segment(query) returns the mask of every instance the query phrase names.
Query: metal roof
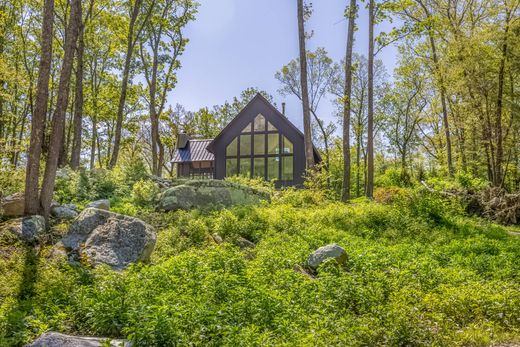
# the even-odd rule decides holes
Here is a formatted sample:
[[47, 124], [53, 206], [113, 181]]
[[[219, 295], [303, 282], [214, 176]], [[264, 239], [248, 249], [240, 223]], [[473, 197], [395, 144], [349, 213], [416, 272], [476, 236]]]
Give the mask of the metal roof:
[[207, 150], [207, 146], [212, 142], [212, 139], [190, 139], [185, 147], [181, 149], [176, 149], [172, 161], [174, 163], [189, 162], [210, 161], [214, 161], [214, 155]]

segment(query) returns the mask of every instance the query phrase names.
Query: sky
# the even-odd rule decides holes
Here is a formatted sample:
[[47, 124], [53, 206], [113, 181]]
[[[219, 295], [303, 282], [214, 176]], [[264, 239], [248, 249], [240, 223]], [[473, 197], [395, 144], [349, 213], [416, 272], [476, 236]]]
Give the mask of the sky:
[[[281, 96], [277, 91], [281, 85], [273, 76], [284, 65], [299, 55], [296, 0], [199, 0], [200, 5], [196, 20], [188, 24], [184, 33], [190, 40], [181, 59], [182, 66], [178, 73], [178, 84], [169, 96], [168, 102], [172, 105], [179, 103], [189, 110], [195, 111], [202, 107], [217, 105], [231, 99], [249, 86], [264, 90], [273, 96], [279, 108], [282, 102], [286, 102], [286, 114], [295, 125], [302, 128], [302, 105], [294, 96]], [[314, 12], [311, 18], [306, 24], [306, 31], [314, 31], [313, 37], [307, 42], [307, 50], [314, 50], [318, 47], [324, 47], [331, 58], [338, 62], [344, 57], [346, 41], [347, 22], [343, 15], [347, 1], [343, 0], [314, 0], [313, 5]], [[357, 20], [358, 30], [355, 34], [355, 52], [367, 55], [368, 19], [365, 4], [361, 3], [359, 16]], [[390, 75], [395, 67], [397, 51], [395, 47], [391, 46], [381, 51], [377, 57], [383, 61]], [[321, 102], [318, 115], [327, 121], [336, 121], [332, 95]], [[389, 31], [392, 26], [389, 22], [379, 25], [376, 31]]]

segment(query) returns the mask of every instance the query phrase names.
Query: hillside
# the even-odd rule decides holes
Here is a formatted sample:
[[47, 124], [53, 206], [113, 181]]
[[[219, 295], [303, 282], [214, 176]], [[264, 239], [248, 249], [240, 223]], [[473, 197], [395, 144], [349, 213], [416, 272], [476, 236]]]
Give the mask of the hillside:
[[[422, 189], [401, 190], [384, 203], [359, 201], [347, 204], [328, 201], [320, 192], [309, 190], [276, 192], [272, 202], [255, 207], [237, 207], [223, 210], [156, 212], [146, 203], [114, 197], [114, 210], [138, 216], [158, 229], [157, 244], [150, 264], [138, 264], [120, 272], [101, 266], [94, 268], [69, 263], [53, 246], [68, 227], [63, 224], [55, 224], [52, 236], [41, 247], [31, 248], [3, 237], [0, 249], [0, 346], [27, 344], [45, 331], [58, 331], [66, 334], [128, 338], [139, 346], [202, 345], [377, 346], [488, 346], [502, 342], [520, 342], [520, 238], [509, 233], [507, 229], [479, 219], [464, 216], [459, 202], [442, 199]], [[305, 267], [307, 258], [316, 248], [335, 242], [346, 250], [348, 257], [344, 267], [328, 260], [314, 272]], [[242, 249], [235, 245], [239, 236], [252, 241], [256, 247]], [[215, 242], [215, 233], [225, 241], [220, 245]]]

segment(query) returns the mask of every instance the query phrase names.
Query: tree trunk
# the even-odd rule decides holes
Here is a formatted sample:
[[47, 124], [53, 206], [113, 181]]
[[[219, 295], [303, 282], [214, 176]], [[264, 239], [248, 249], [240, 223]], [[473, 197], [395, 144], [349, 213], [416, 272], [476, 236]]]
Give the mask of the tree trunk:
[[79, 29], [77, 56], [77, 60], [75, 96], [75, 103], [73, 125], [74, 133], [70, 165], [73, 170], [78, 170], [80, 163], [80, 159], [82, 139], [82, 131], [83, 109], [84, 100], [83, 95], [83, 73], [84, 67], [83, 58], [85, 45], [84, 44], [84, 29], [85, 25], [82, 23]]
[[357, 7], [356, 0], [350, 0], [349, 11], [349, 22], [348, 26], [346, 47], [345, 66], [345, 80], [344, 93], [343, 116], [343, 152], [344, 166], [341, 199], [344, 203], [350, 199], [350, 184], [351, 168], [350, 145], [350, 124], [352, 85], [352, 58], [354, 38], [355, 20]]
[[310, 112], [310, 108], [308, 90], [307, 66], [305, 42], [304, 15], [304, 7], [303, 0], [297, 0], [298, 29], [299, 39], [300, 70], [300, 79], [302, 95], [303, 116], [304, 134], [304, 139], [306, 163], [306, 168], [311, 169], [315, 166], [311, 131]]
[[366, 195], [369, 199], [373, 199], [374, 179], [374, 126], [373, 122], [374, 114], [373, 106], [374, 98], [374, 43], [374, 14], [375, 8], [374, 0], [369, 0], [369, 34], [368, 41], [369, 39], [368, 58], [368, 107], [367, 142], [367, 174]]
[[65, 115], [68, 104], [70, 81], [79, 28], [81, 21], [81, 0], [71, 0], [70, 15], [65, 37], [64, 51], [64, 55], [60, 78], [56, 108], [52, 122], [52, 130], [43, 183], [40, 198], [40, 203], [43, 216], [48, 220], [54, 190], [56, 173], [58, 165], [59, 156], [63, 145], [63, 132], [65, 124]]
[[46, 116], [49, 94], [49, 82], [52, 58], [52, 45], [53, 33], [54, 11], [54, 0], [45, 0], [42, 29], [42, 35], [41, 54], [35, 107], [31, 122], [31, 135], [26, 172], [25, 189], [25, 214], [30, 215], [37, 214], [40, 209], [38, 185], [39, 180], [40, 160], [44, 135], [44, 123]]
[[132, 57], [135, 45], [134, 30], [135, 24], [141, 8], [142, 0], [136, 0], [132, 12], [127, 39], [127, 48], [125, 60], [121, 90], [118, 107], [113, 150], [109, 165], [110, 168], [114, 168], [117, 163], [120, 147], [124, 110], [126, 99]]

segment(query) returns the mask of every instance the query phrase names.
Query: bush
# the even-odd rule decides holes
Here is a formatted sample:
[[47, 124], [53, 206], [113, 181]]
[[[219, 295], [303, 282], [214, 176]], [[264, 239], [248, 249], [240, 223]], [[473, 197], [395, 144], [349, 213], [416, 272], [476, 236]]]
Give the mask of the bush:
[[140, 206], [151, 206], [155, 202], [156, 198], [160, 191], [158, 186], [152, 181], [147, 181], [142, 180], [135, 182], [132, 188], [132, 199], [134, 203]]

